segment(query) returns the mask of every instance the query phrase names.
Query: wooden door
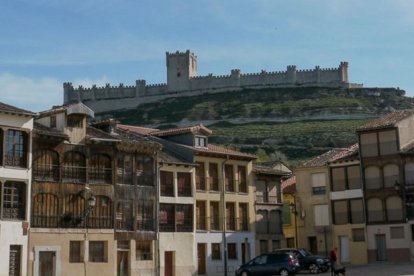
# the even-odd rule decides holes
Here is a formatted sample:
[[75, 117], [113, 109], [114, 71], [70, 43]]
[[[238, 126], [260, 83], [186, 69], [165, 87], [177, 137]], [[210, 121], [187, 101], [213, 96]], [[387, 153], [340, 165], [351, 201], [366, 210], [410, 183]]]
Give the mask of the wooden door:
[[197, 243], [197, 248], [198, 266], [198, 275], [205, 275], [206, 273], [206, 244], [204, 243], [199, 243], [198, 245]]
[[340, 236], [340, 262], [343, 263], [349, 263], [349, 240], [348, 236]]
[[164, 254], [164, 264], [165, 266], [164, 271], [164, 275], [167, 276], [175, 276], [174, 265], [174, 252], [172, 251], [166, 251]]
[[377, 261], [386, 261], [387, 259], [387, 251], [386, 242], [386, 238], [385, 234], [377, 234], [375, 236], [377, 251]]
[[39, 254], [39, 271], [38, 275], [47, 276], [56, 276], [55, 270], [56, 266], [56, 252], [52, 251], [40, 251]]
[[128, 276], [128, 251], [118, 251], [117, 254], [117, 276]]
[[19, 245], [10, 245], [9, 260], [9, 276], [18, 276], [20, 275], [21, 265], [21, 246]]

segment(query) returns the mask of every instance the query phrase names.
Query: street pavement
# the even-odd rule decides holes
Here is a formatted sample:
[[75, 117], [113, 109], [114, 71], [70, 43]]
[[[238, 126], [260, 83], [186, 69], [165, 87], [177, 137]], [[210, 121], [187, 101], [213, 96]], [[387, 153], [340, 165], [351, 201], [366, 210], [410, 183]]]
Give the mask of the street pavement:
[[[345, 265], [346, 269], [346, 276], [414, 276], [414, 262], [406, 263], [391, 263], [385, 262], [383, 263], [377, 263], [365, 265], [355, 265], [351, 266], [349, 265]], [[329, 272], [317, 274], [315, 275], [324, 276], [331, 276], [330, 270]], [[301, 272], [296, 275], [301, 276], [306, 274], [312, 275], [306, 272]]]

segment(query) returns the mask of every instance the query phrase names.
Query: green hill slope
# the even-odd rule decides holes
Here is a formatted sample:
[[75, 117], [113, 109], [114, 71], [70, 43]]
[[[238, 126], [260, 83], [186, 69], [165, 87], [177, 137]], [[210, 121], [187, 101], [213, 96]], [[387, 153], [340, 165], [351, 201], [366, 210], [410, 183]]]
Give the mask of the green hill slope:
[[122, 110], [108, 114], [99, 114], [99, 118], [112, 117], [116, 118], [123, 123], [161, 128], [203, 123], [213, 130], [213, 135], [209, 136], [210, 142], [232, 146], [241, 150], [255, 153], [259, 148], [270, 154], [275, 152], [280, 156], [286, 156], [288, 162], [292, 165], [328, 150], [333, 147], [344, 147], [356, 142], [355, 129], [370, 119], [378, 117], [395, 109], [413, 108], [413, 99], [404, 96], [404, 91], [392, 88], [371, 88], [349, 89], [310, 87], [301, 88], [272, 88], [256, 90], [251, 89], [235, 92], [227, 92], [190, 97], [171, 98], [155, 103], [143, 104], [132, 110]]

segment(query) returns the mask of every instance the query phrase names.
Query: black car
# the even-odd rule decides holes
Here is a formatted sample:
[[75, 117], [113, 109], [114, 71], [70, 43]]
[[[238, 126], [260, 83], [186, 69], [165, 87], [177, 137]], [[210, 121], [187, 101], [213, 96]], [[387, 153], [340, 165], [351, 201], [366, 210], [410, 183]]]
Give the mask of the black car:
[[263, 254], [251, 260], [247, 263], [242, 265], [236, 270], [235, 274], [236, 276], [273, 275], [280, 275], [282, 276], [295, 275], [299, 268], [299, 264], [297, 258], [291, 254], [286, 252], [271, 252], [273, 253]]
[[297, 257], [297, 258], [299, 262], [300, 270], [309, 270], [310, 273], [314, 273], [325, 272], [329, 270], [330, 266], [330, 261], [328, 257], [314, 255], [308, 251], [302, 248], [287, 248], [285, 249], [279, 249], [274, 251], [277, 252], [284, 252], [292, 254]]

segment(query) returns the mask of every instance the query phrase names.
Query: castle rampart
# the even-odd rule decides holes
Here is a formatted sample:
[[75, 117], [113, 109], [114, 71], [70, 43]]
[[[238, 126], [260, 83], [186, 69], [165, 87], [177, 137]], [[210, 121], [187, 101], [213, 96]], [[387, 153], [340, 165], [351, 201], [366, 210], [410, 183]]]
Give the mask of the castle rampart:
[[166, 53], [167, 77], [167, 83], [147, 85], [145, 80], [136, 80], [135, 86], [125, 86], [121, 83], [117, 87], [107, 84], [103, 87], [98, 87], [94, 85], [90, 88], [85, 88], [81, 86], [74, 88], [71, 83], [64, 83], [64, 103], [76, 102], [81, 101], [93, 109], [95, 113], [106, 112], [114, 110], [135, 108], [140, 104], [159, 101], [169, 97], [193, 96], [205, 93], [220, 93], [226, 91], [239, 91], [245, 88], [284, 87], [307, 86], [348, 87], [362, 87], [362, 85], [349, 83], [348, 76], [348, 62], [341, 62], [338, 68], [321, 68], [317, 65], [314, 69], [298, 70], [295, 65], [288, 65], [286, 71], [267, 72], [263, 70], [258, 73], [241, 73], [240, 69], [232, 69], [229, 75], [215, 76], [211, 74], [204, 76], [196, 76], [197, 64], [197, 57], [188, 50], [184, 52]]

